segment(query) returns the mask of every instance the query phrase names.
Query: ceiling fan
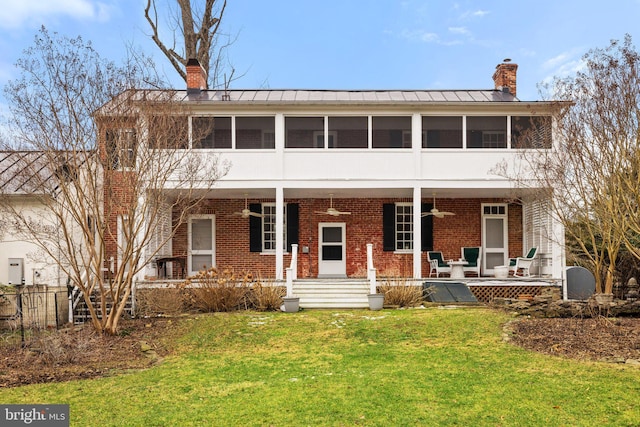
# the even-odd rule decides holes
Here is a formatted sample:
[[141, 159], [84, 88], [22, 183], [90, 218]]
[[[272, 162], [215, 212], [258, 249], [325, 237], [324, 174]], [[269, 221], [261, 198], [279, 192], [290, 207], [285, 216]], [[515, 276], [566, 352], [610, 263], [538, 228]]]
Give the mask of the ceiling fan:
[[333, 207], [332, 199], [333, 195], [334, 194], [330, 194], [330, 207], [325, 211], [317, 211], [314, 213], [318, 214], [322, 214], [334, 216], [345, 215], [351, 215], [351, 212], [347, 212], [339, 211]]
[[456, 215], [455, 213], [451, 212], [439, 211], [436, 207], [436, 203], [435, 192], [433, 195], [433, 208], [429, 211], [431, 212], [424, 212], [420, 215], [423, 217], [431, 215], [438, 218], [444, 218], [444, 216], [451, 216]]
[[245, 207], [242, 211], [232, 213], [235, 215], [241, 215], [243, 219], [244, 218], [248, 218], [251, 216], [262, 218], [264, 217], [264, 215], [260, 213], [250, 211], [248, 207], [247, 194], [245, 194]]

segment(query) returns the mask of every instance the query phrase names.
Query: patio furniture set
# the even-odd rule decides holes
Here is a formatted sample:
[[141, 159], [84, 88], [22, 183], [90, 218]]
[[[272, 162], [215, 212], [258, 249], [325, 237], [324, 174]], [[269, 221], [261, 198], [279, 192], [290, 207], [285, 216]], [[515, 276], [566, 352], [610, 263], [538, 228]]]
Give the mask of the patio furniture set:
[[[438, 279], [441, 274], [447, 274], [450, 278], [461, 279], [465, 277], [467, 273], [474, 273], [477, 277], [481, 277], [481, 268], [482, 252], [480, 247], [461, 247], [461, 257], [457, 260], [445, 260], [441, 251], [427, 251], [427, 257], [430, 267], [429, 278], [435, 274]], [[494, 273], [497, 278], [507, 278], [510, 274], [514, 277], [531, 277], [530, 268], [537, 254], [537, 248], [533, 247], [529, 251], [526, 256], [522, 257], [509, 258], [509, 265], [497, 266], [494, 267]]]

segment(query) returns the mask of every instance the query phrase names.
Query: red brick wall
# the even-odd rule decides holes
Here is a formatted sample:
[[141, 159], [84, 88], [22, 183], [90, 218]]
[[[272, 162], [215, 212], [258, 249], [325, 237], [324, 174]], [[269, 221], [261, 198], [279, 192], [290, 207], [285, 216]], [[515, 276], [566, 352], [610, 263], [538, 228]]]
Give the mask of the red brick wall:
[[496, 70], [493, 75], [493, 79], [495, 84], [496, 89], [500, 87], [504, 87], [508, 88], [510, 93], [514, 96], [516, 96], [517, 86], [517, 82], [516, 77], [518, 65], [513, 63], [502, 63], [496, 66]]
[[[382, 218], [383, 204], [411, 200], [407, 199], [334, 199], [334, 208], [353, 213], [336, 217], [315, 213], [325, 211], [329, 205], [329, 199], [286, 199], [286, 203], [299, 203], [299, 236], [298, 277], [316, 277], [318, 273], [318, 223], [323, 222], [346, 223], [347, 250], [346, 255], [347, 275], [351, 277], [366, 277], [366, 243], [373, 243], [374, 261], [379, 275], [396, 274], [412, 277], [412, 254], [401, 254], [383, 251]], [[216, 264], [220, 267], [232, 267], [237, 271], [249, 271], [267, 277], [275, 277], [275, 255], [249, 252], [249, 220], [232, 214], [244, 208], [244, 200], [211, 199], [204, 202], [196, 213], [215, 214], [216, 252]], [[442, 251], [445, 258], [459, 258], [461, 246], [481, 246], [481, 204], [489, 202], [501, 203], [501, 200], [483, 199], [437, 199], [438, 210], [456, 212], [455, 216], [433, 219], [434, 249]], [[522, 254], [522, 210], [520, 206], [512, 204], [509, 208], [509, 256]], [[173, 245], [174, 255], [185, 255], [187, 251], [187, 224], [180, 224]], [[427, 278], [429, 271], [426, 253], [422, 255], [422, 275]], [[286, 254], [284, 261], [284, 268], [290, 264], [290, 255]], [[249, 203], [270, 202], [274, 200], [249, 200]], [[309, 248], [308, 254], [301, 251], [305, 245]], [[432, 201], [425, 198], [424, 203]]]

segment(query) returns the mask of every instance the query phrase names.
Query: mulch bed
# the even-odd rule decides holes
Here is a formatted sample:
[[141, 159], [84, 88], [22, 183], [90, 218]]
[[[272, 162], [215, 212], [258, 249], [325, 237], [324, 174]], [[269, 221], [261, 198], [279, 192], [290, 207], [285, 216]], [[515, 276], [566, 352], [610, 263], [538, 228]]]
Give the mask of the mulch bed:
[[621, 363], [628, 361], [640, 361], [640, 318], [613, 318], [597, 317], [595, 318], [539, 318], [522, 319], [512, 322], [509, 326], [512, 342], [527, 349], [547, 354], [583, 360], [594, 360]]
[[81, 326], [42, 334], [30, 341], [23, 347], [19, 344], [0, 344], [0, 387], [11, 387], [37, 383], [56, 382], [105, 376], [126, 370], [147, 368], [157, 362], [168, 353], [168, 348], [165, 344], [176, 322], [167, 319], [122, 320], [119, 336], [107, 336], [96, 333], [90, 325]]

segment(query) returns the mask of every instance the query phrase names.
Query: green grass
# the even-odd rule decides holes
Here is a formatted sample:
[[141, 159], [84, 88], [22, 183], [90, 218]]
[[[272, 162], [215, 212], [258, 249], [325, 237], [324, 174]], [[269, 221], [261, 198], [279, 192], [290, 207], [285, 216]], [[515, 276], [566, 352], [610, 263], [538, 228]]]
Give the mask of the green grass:
[[508, 316], [487, 309], [471, 308], [448, 310], [432, 308], [419, 310], [365, 311], [305, 311], [297, 313], [246, 313], [203, 315], [183, 321], [173, 355], [154, 368], [107, 378], [0, 390], [0, 403], [71, 403], [71, 425], [130, 426], [187, 426], [214, 425], [269, 426], [310, 425], [347, 426], [351, 425], [538, 426], [640, 426], [640, 368], [558, 359], [526, 351], [501, 341], [502, 327]]

